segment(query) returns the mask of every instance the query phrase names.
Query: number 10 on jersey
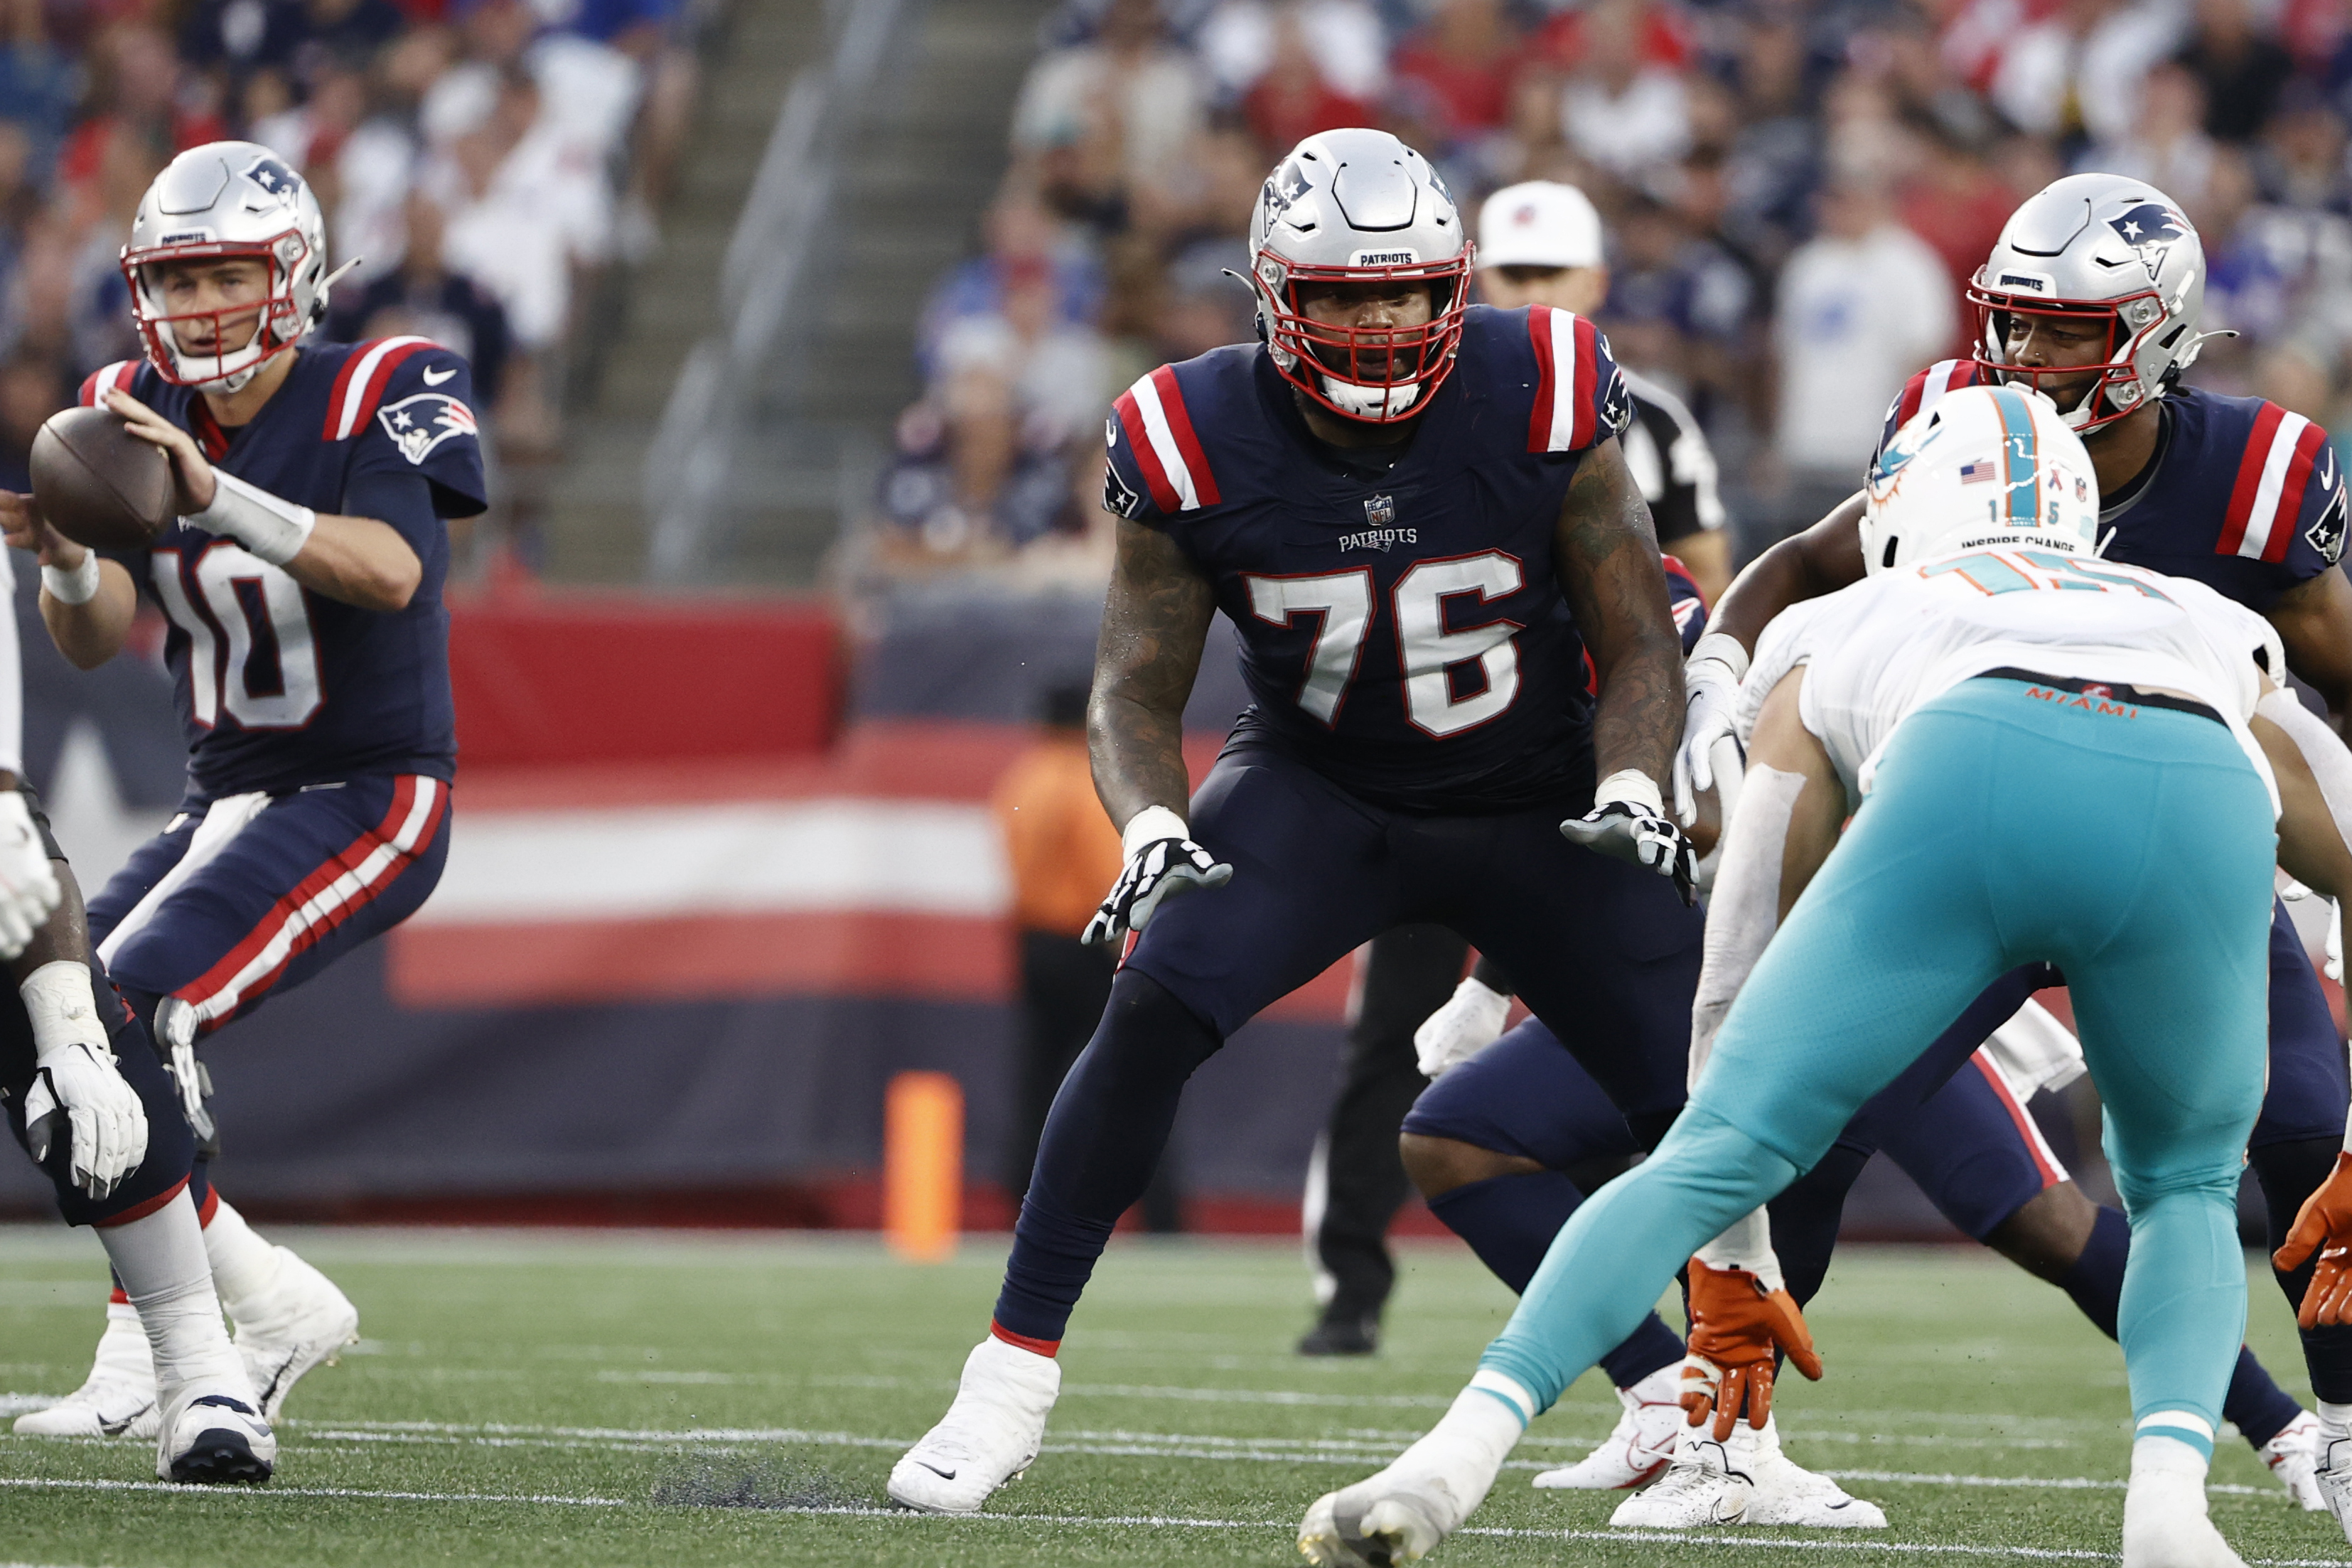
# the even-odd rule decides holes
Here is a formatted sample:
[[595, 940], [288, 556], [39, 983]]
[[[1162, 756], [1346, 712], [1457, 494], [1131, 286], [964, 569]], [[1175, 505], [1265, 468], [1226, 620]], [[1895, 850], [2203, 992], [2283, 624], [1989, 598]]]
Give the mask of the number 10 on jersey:
[[[1518, 693], [1519, 675], [1515, 637], [1520, 624], [1503, 618], [1453, 631], [1445, 626], [1445, 600], [1475, 595], [1482, 604], [1519, 591], [1525, 580], [1519, 561], [1501, 552], [1417, 563], [1401, 576], [1388, 596], [1403, 678], [1407, 717], [1414, 726], [1440, 739], [1484, 723], [1507, 710]], [[1261, 621], [1289, 627], [1302, 616], [1315, 616], [1319, 622], [1297, 698], [1300, 708], [1327, 726], [1336, 727], [1375, 616], [1375, 586], [1370, 570], [1360, 568], [1318, 576], [1245, 576], [1253, 614]], [[1448, 668], [1475, 661], [1485, 675], [1485, 689], [1457, 700]]]

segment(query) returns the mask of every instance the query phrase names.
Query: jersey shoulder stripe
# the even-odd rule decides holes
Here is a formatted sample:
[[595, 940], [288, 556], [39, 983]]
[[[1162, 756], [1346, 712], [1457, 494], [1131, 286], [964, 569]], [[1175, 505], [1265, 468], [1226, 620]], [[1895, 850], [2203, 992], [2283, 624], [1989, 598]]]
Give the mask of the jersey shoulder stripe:
[[77, 397], [80, 406], [98, 406], [105, 391], [115, 390], [130, 393], [138, 371], [143, 362], [135, 359], [116, 362], [92, 373], [82, 384]]
[[1530, 417], [1528, 451], [1538, 453], [1576, 451], [1594, 443], [1596, 424], [1594, 390], [1601, 362], [1597, 330], [1586, 319], [1551, 307], [1537, 306], [1528, 308], [1526, 319], [1537, 365], [1538, 384]]
[[1114, 402], [1114, 410], [1159, 510], [1170, 513], [1219, 504], [1220, 496], [1213, 475], [1185, 405], [1181, 385], [1173, 368], [1164, 364], [1136, 382]]
[[2216, 553], [2278, 563], [2284, 561], [2315, 462], [2325, 443], [2324, 430], [2308, 419], [2265, 400], [2256, 414], [2242, 456], [2221, 531], [2215, 546]]
[[393, 374], [403, 362], [415, 354], [442, 347], [431, 339], [419, 336], [404, 336], [352, 344], [329, 395], [322, 437], [330, 441], [348, 440], [367, 426]]
[[1898, 398], [1891, 423], [1897, 429], [1940, 400], [1948, 392], [1980, 383], [1980, 368], [1974, 361], [1947, 360], [1936, 363], [1909, 379]]

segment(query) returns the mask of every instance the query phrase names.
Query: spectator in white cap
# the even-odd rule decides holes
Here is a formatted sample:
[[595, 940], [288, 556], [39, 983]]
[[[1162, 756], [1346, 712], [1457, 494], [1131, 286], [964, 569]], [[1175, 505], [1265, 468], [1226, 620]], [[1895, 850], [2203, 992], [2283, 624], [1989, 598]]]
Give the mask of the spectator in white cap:
[[[1478, 285], [1486, 301], [1504, 309], [1544, 304], [1586, 316], [1596, 316], [1610, 290], [1602, 222], [1590, 200], [1574, 185], [1534, 180], [1506, 187], [1488, 196], [1481, 211], [1477, 237]], [[1681, 559], [1711, 604], [1729, 583], [1729, 555], [1713, 455], [1696, 420], [1680, 399], [1628, 368], [1624, 376], [1635, 416], [1621, 440], [1626, 462], [1651, 509], [1661, 548]]]

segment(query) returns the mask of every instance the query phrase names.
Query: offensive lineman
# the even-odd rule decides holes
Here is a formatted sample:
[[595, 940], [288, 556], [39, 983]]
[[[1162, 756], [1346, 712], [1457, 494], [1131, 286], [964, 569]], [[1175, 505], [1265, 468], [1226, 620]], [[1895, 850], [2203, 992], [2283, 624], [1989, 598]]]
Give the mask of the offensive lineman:
[[[1106, 506], [1122, 517], [1090, 711], [1096, 780], [1129, 855], [1091, 935], [1139, 934], [1099, 1029], [1054, 1102], [989, 1335], [970, 1354], [950, 1411], [891, 1471], [889, 1496], [910, 1509], [968, 1513], [1035, 1458], [1060, 1380], [1054, 1352], [1111, 1227], [1143, 1189], [1189, 1074], [1247, 1018], [1380, 931], [1409, 921], [1442, 921], [1497, 956], [1644, 1140], [1655, 1142], [1682, 1096], [1699, 918], [1687, 907], [1691, 847], [1665, 818], [1655, 782], [1677, 734], [1680, 650], [1649, 520], [1615, 442], [1626, 405], [1605, 342], [1588, 322], [1549, 309], [1506, 312], [1465, 302], [1472, 252], [1450, 195], [1422, 156], [1385, 132], [1347, 129], [1307, 138], [1265, 182], [1253, 223], [1251, 268], [1263, 340], [1151, 373], [1118, 399], [1110, 424]], [[1212, 615], [1222, 607], [1238, 626], [1254, 699], [1187, 816], [1180, 721]]]
[[[114, 980], [171, 1060], [184, 1107], [201, 1138], [211, 1133], [195, 1042], [407, 917], [433, 889], [446, 855], [456, 745], [441, 587], [448, 562], [445, 519], [479, 513], [487, 502], [466, 363], [425, 338], [302, 347], [326, 311], [330, 288], [323, 217], [310, 187], [264, 146], [230, 141], [184, 152], [151, 184], [121, 258], [146, 358], [101, 369], [83, 385], [82, 402], [110, 407], [171, 458], [181, 517], [150, 551], [103, 558], [48, 529], [24, 497], [0, 494], [8, 542], [39, 554], [44, 618], [61, 652], [86, 669], [120, 651], [142, 593], [161, 608], [190, 749], [188, 797], [163, 834], [140, 849], [89, 909], [91, 933]], [[357, 1337], [357, 1311], [326, 1278], [285, 1248], [268, 1246], [215, 1193], [204, 1214], [205, 1253], [267, 1415], [275, 1416], [294, 1381]], [[155, 1378], [137, 1313], [118, 1289], [89, 1379], [60, 1405], [19, 1418], [16, 1430], [46, 1435], [146, 1434], [155, 1419]]]
[[2137, 1243], [2121, 1307], [2136, 1431], [2122, 1537], [2125, 1568], [2243, 1568], [2205, 1516], [2204, 1479], [2245, 1305], [2233, 1208], [2242, 1151], [2262, 1101], [2273, 862], [2335, 894], [2352, 892], [2342, 746], [2263, 673], [2283, 660], [2268, 624], [2200, 584], [2099, 562], [2092, 461], [2049, 402], [2014, 387], [1966, 390], [1904, 428], [1873, 470], [1865, 529], [1872, 579], [1789, 616], [1768, 631], [1736, 721], [1755, 744], [1710, 913], [1692, 1054], [1701, 1065], [1688, 1108], [1650, 1161], [1593, 1197], [1561, 1232], [1513, 1318], [1438, 1427], [1374, 1478], [1318, 1500], [1301, 1526], [1300, 1549], [1316, 1564], [1412, 1563], [1475, 1510], [1528, 1421], [1641, 1318], [1681, 1261], [1778, 1274], [1752, 1206], [1811, 1166], [1864, 1100], [1892, 1082], [1973, 995], [2022, 962], [2061, 963], [2071, 983]]

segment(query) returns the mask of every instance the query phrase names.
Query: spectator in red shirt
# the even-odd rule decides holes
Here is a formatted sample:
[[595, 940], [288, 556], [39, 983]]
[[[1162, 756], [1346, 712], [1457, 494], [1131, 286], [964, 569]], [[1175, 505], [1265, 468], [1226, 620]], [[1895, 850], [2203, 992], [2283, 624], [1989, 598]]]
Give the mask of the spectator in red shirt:
[[1425, 28], [1399, 47], [1393, 68], [1400, 89], [1419, 99], [1417, 117], [1428, 121], [1450, 143], [1501, 128], [1509, 111], [1512, 88], [1519, 58], [1519, 39], [1499, 0], [1441, 0]]
[[1310, 135], [1327, 130], [1375, 123], [1376, 114], [1371, 106], [1336, 89], [1326, 79], [1301, 31], [1295, 14], [1286, 9], [1276, 18], [1272, 52], [1266, 68], [1242, 100], [1243, 114], [1270, 160]]

